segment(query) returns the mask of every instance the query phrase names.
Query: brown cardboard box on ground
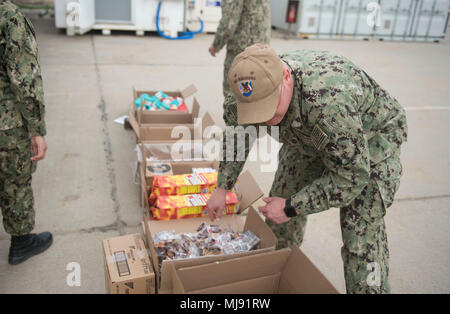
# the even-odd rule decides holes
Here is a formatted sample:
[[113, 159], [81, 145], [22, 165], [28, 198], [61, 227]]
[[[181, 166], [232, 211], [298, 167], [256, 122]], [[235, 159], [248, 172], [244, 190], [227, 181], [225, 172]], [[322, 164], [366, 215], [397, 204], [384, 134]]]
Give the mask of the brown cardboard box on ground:
[[159, 221], [152, 221], [148, 219], [149, 215], [146, 213], [145, 230], [147, 243], [151, 253], [151, 259], [156, 273], [158, 292], [162, 294], [173, 293], [172, 282], [172, 269], [176, 264], [178, 268], [198, 265], [220, 260], [224, 260], [271, 251], [276, 248], [277, 240], [271, 229], [251, 206], [256, 200], [260, 198], [263, 194], [251, 174], [247, 171], [238, 178], [238, 182], [235, 187], [240, 203], [239, 213], [248, 208], [249, 209], [246, 217], [237, 214], [224, 216], [219, 220], [213, 222], [223, 227], [232, 227], [233, 230], [238, 232], [251, 231], [260, 238], [260, 243], [258, 249], [243, 253], [225, 255], [205, 256], [197, 258], [174, 260], [166, 260], [162, 262], [161, 273], [159, 273], [158, 257], [153, 242], [153, 236], [160, 231], [173, 231], [177, 233], [194, 232], [202, 222], [212, 223], [209, 218], [194, 218], [177, 220]]
[[179, 294], [335, 294], [339, 292], [320, 271], [296, 245], [290, 248], [227, 260], [187, 267], [177, 264], [172, 269], [173, 292]]
[[142, 238], [141, 234], [131, 234], [118, 237], [111, 238], [103, 240], [103, 244], [105, 267], [105, 281], [107, 293], [114, 294], [155, 294], [155, 274], [148, 255], [148, 251]]

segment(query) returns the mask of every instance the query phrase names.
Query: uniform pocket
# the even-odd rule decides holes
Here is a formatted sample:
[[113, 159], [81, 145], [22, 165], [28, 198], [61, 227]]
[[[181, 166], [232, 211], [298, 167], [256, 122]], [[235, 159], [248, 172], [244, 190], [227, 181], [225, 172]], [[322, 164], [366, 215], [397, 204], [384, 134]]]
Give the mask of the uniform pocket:
[[369, 143], [370, 160], [372, 165], [376, 165], [392, 156], [396, 150], [390, 142], [382, 135], [377, 134], [371, 138], [368, 143]]

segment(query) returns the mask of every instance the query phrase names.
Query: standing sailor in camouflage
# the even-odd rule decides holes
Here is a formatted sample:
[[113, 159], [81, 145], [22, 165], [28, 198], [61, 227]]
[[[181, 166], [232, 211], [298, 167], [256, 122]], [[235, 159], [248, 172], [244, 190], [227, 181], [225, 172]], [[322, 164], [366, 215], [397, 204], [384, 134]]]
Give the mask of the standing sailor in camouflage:
[[[259, 207], [279, 240], [279, 248], [295, 244], [301, 245], [305, 228], [307, 215], [316, 213], [335, 207], [340, 208], [340, 219], [343, 243], [342, 252], [347, 293], [389, 293], [388, 268], [389, 253], [384, 218], [387, 209], [392, 203], [399, 184], [402, 171], [400, 160], [400, 145], [407, 140], [407, 125], [405, 113], [401, 105], [361, 69], [345, 58], [328, 52], [314, 51], [297, 51], [279, 56], [267, 45], [255, 45], [248, 48], [234, 60], [228, 78], [234, 96], [230, 94], [225, 101], [224, 120], [228, 126], [249, 125], [278, 127], [279, 141], [283, 144], [279, 153], [279, 164], [269, 196], [263, 199], [267, 204]], [[225, 191], [233, 186], [246, 161], [226, 161], [220, 163], [217, 189], [207, 203], [211, 219], [219, 218], [225, 205]], [[246, 131], [237, 129], [234, 133], [224, 133], [224, 152], [238, 160], [236, 155], [245, 153], [246, 158], [255, 139], [250, 137], [248, 145], [235, 146], [232, 137]]]
[[11, 235], [11, 245], [9, 255], [9, 264], [18, 264], [33, 256], [46, 250], [52, 243], [52, 235], [48, 232], [37, 234], [31, 234], [35, 224], [34, 200], [31, 185], [32, 174], [36, 168], [36, 163], [44, 158], [47, 148], [45, 139], [46, 131], [44, 119], [43, 87], [38, 58], [37, 44], [33, 27], [30, 21], [9, 1], [0, 1], [0, 205], [2, 213], [4, 229]]
[[227, 75], [234, 58], [246, 48], [257, 43], [270, 43], [271, 29], [270, 6], [270, 0], [222, 0], [222, 16], [213, 43], [208, 50], [213, 57], [226, 45], [226, 55], [224, 63], [223, 86], [223, 94], [226, 98], [228, 92], [230, 91], [228, 83]]

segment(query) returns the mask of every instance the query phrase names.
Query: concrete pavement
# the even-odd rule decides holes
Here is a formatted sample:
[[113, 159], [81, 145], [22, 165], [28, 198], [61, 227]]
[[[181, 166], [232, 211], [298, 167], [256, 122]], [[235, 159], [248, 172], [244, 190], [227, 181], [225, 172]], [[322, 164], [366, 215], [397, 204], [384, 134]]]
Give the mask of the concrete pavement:
[[[36, 232], [48, 230], [55, 234], [54, 244], [48, 251], [17, 266], [7, 265], [9, 237], [0, 226], [0, 293], [101, 293], [105, 292], [101, 239], [140, 231], [141, 213], [138, 200], [138, 186], [134, 184], [131, 164], [135, 142], [134, 134], [112, 121], [125, 114], [132, 99], [132, 86], [155, 90], [172, 90], [184, 87], [193, 82], [198, 88], [197, 97], [204, 111], [208, 109], [219, 126], [223, 126], [222, 113], [222, 66], [225, 52], [219, 53], [217, 58], [212, 58], [207, 50], [214, 36], [203, 34], [187, 41], [168, 41], [155, 36], [137, 37], [130, 33], [105, 37], [98, 34], [68, 37], [54, 29], [54, 20], [33, 18], [38, 39], [45, 92], [49, 151], [46, 159], [40, 163], [33, 180], [36, 203]], [[450, 293], [450, 160], [450, 142], [447, 137], [450, 130], [450, 38], [440, 43], [367, 42], [361, 41], [289, 40], [274, 32], [271, 45], [279, 52], [297, 49], [324, 49], [342, 54], [361, 66], [408, 109], [409, 141], [403, 148], [404, 175], [396, 202], [387, 212], [386, 221], [391, 258], [390, 279], [393, 293]], [[342, 244], [338, 208], [310, 216], [302, 249], [342, 293], [345, 289], [340, 249]], [[258, 163], [247, 163], [246, 168], [251, 170], [265, 192], [269, 191], [274, 173], [262, 173]], [[66, 282], [67, 266], [72, 261], [81, 265], [81, 287], [69, 287]]]

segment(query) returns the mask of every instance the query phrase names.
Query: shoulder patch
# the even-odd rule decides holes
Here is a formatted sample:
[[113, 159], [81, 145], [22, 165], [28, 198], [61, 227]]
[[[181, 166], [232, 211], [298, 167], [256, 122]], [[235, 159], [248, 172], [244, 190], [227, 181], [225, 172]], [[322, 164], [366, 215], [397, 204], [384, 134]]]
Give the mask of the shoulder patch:
[[311, 135], [311, 137], [312, 143], [317, 150], [322, 150], [323, 148], [329, 141], [328, 135], [326, 134], [318, 124], [316, 124], [313, 129]]

